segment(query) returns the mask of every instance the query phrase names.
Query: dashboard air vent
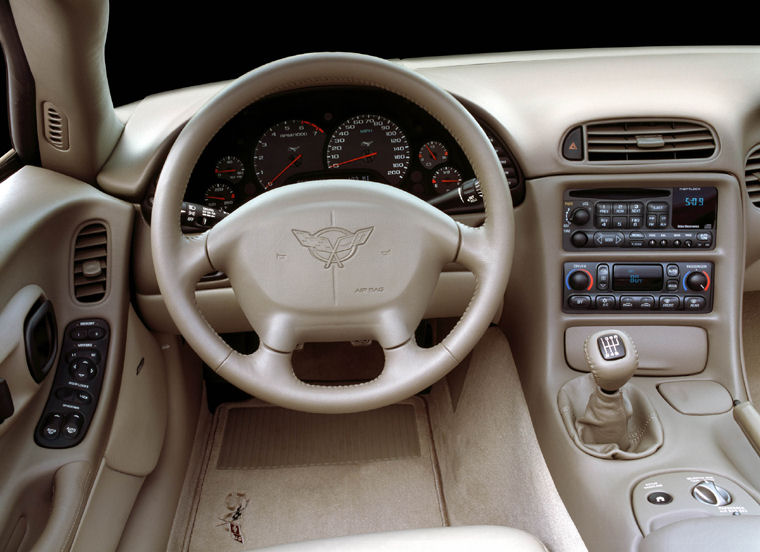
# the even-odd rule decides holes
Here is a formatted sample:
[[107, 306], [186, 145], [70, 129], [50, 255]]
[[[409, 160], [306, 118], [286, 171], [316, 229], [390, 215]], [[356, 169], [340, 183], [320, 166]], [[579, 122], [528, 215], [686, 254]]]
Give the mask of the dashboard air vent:
[[45, 138], [54, 148], [64, 151], [69, 149], [69, 139], [68, 122], [67, 118], [55, 105], [50, 102], [43, 102], [44, 133]]
[[610, 121], [586, 125], [586, 136], [588, 160], [594, 162], [642, 162], [666, 160], [681, 160], [710, 158], [716, 151], [716, 140], [711, 130], [703, 124], [687, 121], [655, 120], [653, 121]]
[[760, 146], [757, 146], [748, 156], [745, 167], [745, 186], [749, 199], [753, 204], [756, 207], [760, 208]]
[[108, 231], [103, 223], [93, 223], [85, 226], [78, 233], [74, 247], [73, 268], [73, 277], [74, 295], [79, 302], [86, 303], [92, 303], [102, 300], [107, 290]]

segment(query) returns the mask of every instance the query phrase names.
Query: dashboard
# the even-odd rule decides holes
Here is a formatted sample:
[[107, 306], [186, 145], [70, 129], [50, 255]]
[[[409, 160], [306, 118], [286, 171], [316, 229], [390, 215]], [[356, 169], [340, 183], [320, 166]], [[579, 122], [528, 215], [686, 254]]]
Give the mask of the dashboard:
[[[462, 150], [450, 133], [424, 110], [404, 98], [382, 90], [359, 87], [322, 87], [281, 94], [266, 98], [246, 108], [226, 124], [209, 143], [194, 167], [184, 197], [182, 221], [186, 231], [207, 228], [251, 199], [272, 189], [314, 180], [335, 179], [379, 182], [402, 189], [450, 214], [482, 212], [483, 206], [478, 183]], [[522, 200], [524, 189], [522, 173], [504, 141], [485, 121], [478, 119], [502, 164], [515, 204]]]

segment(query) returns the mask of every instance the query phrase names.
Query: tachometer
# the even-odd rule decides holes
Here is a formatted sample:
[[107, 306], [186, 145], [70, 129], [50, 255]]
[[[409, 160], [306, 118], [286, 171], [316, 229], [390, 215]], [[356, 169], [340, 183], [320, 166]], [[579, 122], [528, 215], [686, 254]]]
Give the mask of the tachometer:
[[355, 116], [342, 123], [335, 131], [328, 142], [326, 160], [329, 169], [345, 169], [365, 174], [393, 185], [398, 185], [405, 176], [410, 164], [410, 148], [406, 137], [399, 127], [388, 118], [378, 115], [365, 114]]
[[260, 183], [265, 190], [284, 184], [296, 174], [313, 171], [319, 171], [324, 169], [322, 155], [325, 133], [320, 127], [308, 121], [302, 120], [287, 120], [276, 124], [267, 130], [256, 145], [253, 156], [255, 173]]

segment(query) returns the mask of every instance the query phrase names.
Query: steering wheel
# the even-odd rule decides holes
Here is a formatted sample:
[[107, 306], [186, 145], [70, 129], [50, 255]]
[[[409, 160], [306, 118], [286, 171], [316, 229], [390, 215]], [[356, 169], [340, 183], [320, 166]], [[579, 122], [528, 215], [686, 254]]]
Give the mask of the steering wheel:
[[[419, 75], [388, 61], [358, 54], [324, 53], [296, 56], [265, 65], [232, 82], [194, 115], [179, 135], [169, 153], [158, 181], [152, 214], [151, 235], [153, 261], [160, 290], [171, 317], [192, 348], [215, 371], [242, 390], [277, 405], [310, 412], [339, 413], [368, 410], [394, 403], [429, 387], [464, 359], [487, 329], [503, 297], [512, 261], [513, 227], [512, 201], [503, 170], [487, 137], [472, 116], [452, 96]], [[196, 235], [183, 235], [179, 221], [180, 207], [192, 169], [209, 140], [240, 110], [266, 96], [290, 90], [329, 85], [354, 85], [380, 88], [411, 100], [439, 120], [461, 146], [481, 185], [486, 217], [482, 226], [475, 228], [460, 224], [422, 200], [386, 184], [345, 180], [323, 180], [276, 188], [249, 201], [206, 232]], [[298, 343], [310, 341], [346, 341], [356, 339], [375, 339], [384, 349], [385, 361], [381, 374], [370, 382], [345, 386], [309, 385], [294, 376], [291, 356]], [[203, 275], [219, 270], [227, 274], [244, 315], [260, 338], [259, 350], [246, 356], [230, 348], [199, 313], [194, 296], [197, 282]], [[419, 347], [413, 337], [445, 263], [458, 262], [476, 275], [475, 293], [457, 324], [441, 342], [429, 349]]]

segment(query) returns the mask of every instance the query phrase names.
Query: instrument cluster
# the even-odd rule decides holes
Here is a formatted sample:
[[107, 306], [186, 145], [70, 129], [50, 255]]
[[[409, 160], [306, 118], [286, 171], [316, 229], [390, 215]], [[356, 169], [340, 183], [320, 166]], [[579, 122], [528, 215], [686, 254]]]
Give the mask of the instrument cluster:
[[[421, 108], [403, 98], [382, 90], [360, 87], [322, 87], [286, 93], [266, 98], [248, 107], [226, 124], [209, 143], [194, 168], [185, 194], [182, 220], [184, 226], [208, 227], [254, 197], [274, 188], [306, 181], [337, 178], [380, 182], [403, 189], [451, 214], [483, 211], [482, 201], [472, 168], [458, 144], [442, 125]], [[501, 139], [481, 121], [505, 169], [515, 203], [519, 201], [514, 192], [522, 192], [522, 180], [517, 165]]]

